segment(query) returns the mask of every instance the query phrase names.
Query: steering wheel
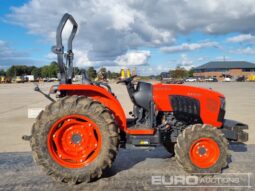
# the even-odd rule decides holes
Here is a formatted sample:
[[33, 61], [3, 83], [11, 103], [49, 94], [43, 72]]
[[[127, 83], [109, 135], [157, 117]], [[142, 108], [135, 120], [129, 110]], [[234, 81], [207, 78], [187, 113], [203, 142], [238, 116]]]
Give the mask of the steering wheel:
[[132, 80], [133, 82], [133, 79], [138, 75], [134, 75], [130, 77], [122, 80], [120, 80], [116, 82], [117, 84], [122, 83], [129, 84]]

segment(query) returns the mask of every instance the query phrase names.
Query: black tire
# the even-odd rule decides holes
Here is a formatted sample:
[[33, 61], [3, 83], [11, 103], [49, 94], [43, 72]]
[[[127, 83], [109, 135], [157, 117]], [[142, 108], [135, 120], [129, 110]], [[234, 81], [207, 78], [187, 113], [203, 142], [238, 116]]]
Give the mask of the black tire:
[[174, 151], [175, 145], [177, 143], [169, 142], [167, 143], [163, 143], [163, 145], [168, 152], [172, 154], [173, 157], [175, 154], [175, 149]]
[[[221, 131], [210, 125], [195, 124], [186, 128], [177, 138], [177, 142], [175, 146], [175, 154], [177, 162], [183, 167], [185, 171], [192, 174], [199, 173], [203, 173], [204, 175], [212, 173], [219, 173], [226, 167], [227, 167], [230, 156], [229, 152], [228, 151], [228, 142], [221, 132]], [[220, 155], [216, 163], [212, 166], [208, 168], [201, 168], [193, 164], [190, 158], [189, 152], [191, 147], [192, 143], [201, 138], [209, 138], [216, 142], [219, 147], [220, 151]]]
[[[48, 106], [40, 113], [35, 122], [32, 129], [31, 146], [34, 160], [46, 170], [47, 174], [59, 181], [74, 184], [84, 182], [88, 182], [101, 177], [104, 170], [111, 166], [117, 154], [119, 142], [118, 130], [113, 117], [108, 109], [98, 102], [92, 100], [92, 99], [82, 96], [68, 96], [48, 105]], [[102, 138], [102, 144], [100, 152], [95, 160], [87, 166], [79, 168], [66, 168], [58, 164], [51, 156], [48, 150], [47, 143], [47, 135], [53, 124], [60, 118], [67, 115], [70, 115], [75, 114], [83, 115], [91, 119], [99, 127]]]
[[161, 138], [161, 142], [165, 149], [171, 154], [172, 154], [173, 157], [175, 154], [174, 148], [176, 143], [175, 142], [171, 142], [171, 132], [164, 132], [160, 134]]

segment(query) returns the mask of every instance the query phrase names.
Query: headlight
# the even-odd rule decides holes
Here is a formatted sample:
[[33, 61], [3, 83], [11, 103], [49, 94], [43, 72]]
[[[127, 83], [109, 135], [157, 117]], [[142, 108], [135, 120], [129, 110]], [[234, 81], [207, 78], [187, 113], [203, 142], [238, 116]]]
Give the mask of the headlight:
[[224, 110], [225, 110], [226, 103], [225, 98], [221, 97], [220, 98], [220, 108]]

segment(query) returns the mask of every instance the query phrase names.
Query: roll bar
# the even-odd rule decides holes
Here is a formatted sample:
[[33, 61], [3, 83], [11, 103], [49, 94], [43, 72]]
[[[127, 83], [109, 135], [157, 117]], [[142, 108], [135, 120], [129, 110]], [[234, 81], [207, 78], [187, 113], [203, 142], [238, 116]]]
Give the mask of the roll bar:
[[[78, 28], [78, 25], [74, 19], [73, 16], [67, 13], [65, 13], [62, 18], [58, 26], [56, 34], [56, 45], [52, 47], [52, 52], [56, 54], [57, 54], [59, 69], [60, 67], [60, 76], [61, 74], [60, 84], [70, 84], [72, 83], [73, 71], [73, 59], [74, 55], [72, 51], [72, 43]], [[73, 26], [71, 33], [68, 39], [67, 47], [67, 51], [68, 52], [64, 53], [64, 47], [62, 43], [62, 33], [67, 21], [69, 20]], [[64, 63], [64, 58], [66, 59], [66, 63]]]

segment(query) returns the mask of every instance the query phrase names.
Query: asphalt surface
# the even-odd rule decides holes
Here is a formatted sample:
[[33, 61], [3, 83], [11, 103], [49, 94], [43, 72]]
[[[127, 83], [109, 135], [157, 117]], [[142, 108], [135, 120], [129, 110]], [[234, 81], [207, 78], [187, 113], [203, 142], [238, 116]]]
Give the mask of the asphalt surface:
[[[28, 119], [28, 109], [32, 109], [43, 108], [51, 102], [37, 92], [33, 91], [34, 87], [33, 83], [26, 83], [24, 84], [0, 84], [0, 152], [18, 152], [31, 151], [30, 147], [28, 143], [20, 139], [24, 134], [26, 135], [30, 134], [32, 125], [36, 119]], [[249, 139], [248, 144], [255, 144], [255, 119], [254, 115], [255, 111], [255, 83], [222, 83], [187, 83], [187, 85], [198, 86], [209, 88], [222, 93], [226, 96], [226, 118], [236, 120], [245, 123], [249, 125]], [[125, 86], [114, 83], [110, 83], [111, 87], [121, 104], [127, 116], [129, 116], [129, 111], [132, 111], [132, 105]], [[40, 86], [43, 91], [47, 93], [51, 85], [58, 83], [40, 83]]]
[[[192, 190], [254, 190], [255, 156], [255, 145], [230, 145], [232, 157], [228, 168], [223, 171], [223, 174], [213, 176], [214, 178], [221, 177], [230, 177], [229, 173], [244, 173], [236, 176], [241, 178], [239, 184], [230, 184], [230, 187], [200, 187], [190, 187], [185, 184], [184, 188], [177, 185], [171, 184], [172, 187], [165, 187], [165, 184], [153, 185], [152, 176], [188, 176], [177, 163], [173, 157], [161, 147], [151, 150], [143, 150], [121, 149], [111, 169], [109, 169], [101, 179], [90, 183], [84, 183], [77, 185], [70, 185], [63, 183], [58, 183], [44, 173], [41, 168], [35, 165], [30, 152], [2, 153], [0, 155], [0, 190], [73, 190], [110, 190], [108, 191], [119, 190]], [[248, 175], [250, 179], [248, 183]], [[236, 186], [244, 186], [242, 187], [234, 187]]]
[[[229, 173], [245, 173], [237, 175], [240, 179], [239, 186], [247, 186], [245, 187], [238, 187], [232, 184], [228, 187], [207, 187], [190, 187], [165, 187], [170, 185], [166, 182], [161, 181], [159, 185], [153, 184], [153, 177], [167, 178], [172, 177], [186, 177], [188, 176], [176, 162], [174, 158], [162, 148], [160, 147], [150, 151], [144, 150], [120, 150], [112, 168], [108, 170], [104, 177], [92, 183], [73, 186], [57, 183], [47, 176], [39, 167], [34, 164], [31, 154], [31, 149], [28, 142], [21, 140], [21, 136], [25, 134], [29, 135], [34, 119], [28, 119], [28, 109], [33, 108], [43, 108], [51, 102], [33, 90], [33, 84], [29, 83], [27, 84], [0, 84], [0, 190], [47, 190], [51, 191], [56, 190], [129, 190], [211, 190], [254, 190], [255, 156], [255, 119], [254, 115], [255, 111], [255, 83], [188, 83], [188, 85], [200, 86], [213, 89], [223, 93], [227, 99], [227, 109], [226, 118], [232, 119], [249, 124], [249, 139], [248, 146], [242, 145], [232, 145], [232, 159], [228, 168], [223, 171], [223, 175], [217, 175], [213, 177], [219, 178], [230, 177]], [[128, 112], [132, 110], [132, 105], [127, 93], [125, 86], [121, 85], [111, 84], [113, 91], [117, 96], [123, 107], [128, 117]], [[54, 83], [42, 83], [40, 85], [43, 91], [48, 92], [49, 88]], [[248, 188], [248, 183], [253, 187]], [[248, 175], [250, 178], [250, 184], [248, 181]], [[177, 185], [171, 184], [173, 186]]]

